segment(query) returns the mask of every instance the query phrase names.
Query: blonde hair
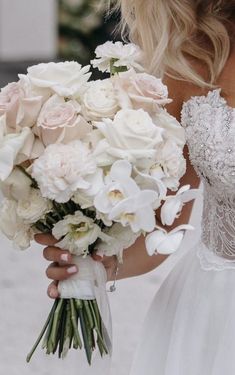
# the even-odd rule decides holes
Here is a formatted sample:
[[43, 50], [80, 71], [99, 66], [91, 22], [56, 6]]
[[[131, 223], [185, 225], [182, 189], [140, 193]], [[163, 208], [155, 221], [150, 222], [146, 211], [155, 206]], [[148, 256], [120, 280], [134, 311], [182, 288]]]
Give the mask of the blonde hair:
[[[118, 7], [120, 7], [122, 15], [122, 33], [129, 36], [130, 40], [141, 46], [145, 53], [148, 71], [156, 75], [161, 76], [165, 74], [175, 79], [185, 80], [202, 87], [213, 86], [221, 73], [229, 56], [231, 44], [227, 24], [234, 17], [235, 9], [235, 0], [119, 0]], [[206, 66], [209, 75], [208, 78], [202, 77], [195, 67], [195, 61], [200, 61], [201, 64]]]

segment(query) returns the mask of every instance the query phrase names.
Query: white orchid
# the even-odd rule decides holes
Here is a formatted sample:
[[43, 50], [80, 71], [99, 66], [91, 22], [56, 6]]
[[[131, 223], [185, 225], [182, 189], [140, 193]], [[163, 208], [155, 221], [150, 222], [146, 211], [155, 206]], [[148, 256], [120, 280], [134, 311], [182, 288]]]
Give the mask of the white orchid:
[[190, 185], [185, 185], [180, 188], [176, 194], [177, 195], [171, 195], [167, 196], [165, 202], [162, 207], [161, 210], [161, 221], [163, 225], [171, 226], [176, 218], [178, 218], [180, 214], [184, 204], [196, 198], [198, 193], [198, 189], [190, 189]]
[[191, 225], [181, 225], [171, 230], [173, 231], [168, 232], [164, 229], [160, 227], [155, 231], [146, 236], [145, 242], [147, 251], [150, 256], [156, 254], [169, 255], [175, 252], [179, 247], [183, 239], [186, 230], [195, 230]]
[[130, 196], [139, 192], [139, 187], [131, 177], [132, 169], [132, 165], [126, 160], [114, 162], [109, 174], [106, 178], [106, 184], [99, 192], [96, 196], [94, 200], [94, 205], [97, 210], [105, 214], [109, 214], [113, 207], [120, 202], [126, 198]]
[[130, 225], [135, 234], [136, 233], [142, 230], [149, 232], [153, 230], [155, 225], [155, 218], [154, 205], [159, 196], [154, 190], [141, 190], [137, 184], [131, 176], [132, 170], [132, 166], [127, 160], [119, 160], [113, 164], [108, 177], [109, 182], [100, 192], [95, 198], [94, 203], [97, 210], [104, 214], [107, 214], [108, 219], [119, 222], [124, 226]]

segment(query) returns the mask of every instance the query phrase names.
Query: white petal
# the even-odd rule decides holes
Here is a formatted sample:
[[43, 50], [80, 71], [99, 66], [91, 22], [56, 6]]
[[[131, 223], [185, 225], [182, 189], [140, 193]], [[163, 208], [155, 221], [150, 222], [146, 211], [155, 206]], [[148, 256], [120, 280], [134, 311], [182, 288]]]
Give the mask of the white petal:
[[185, 231], [186, 229], [190, 230], [195, 229], [190, 225], [182, 225], [175, 228], [175, 229], [168, 233], [164, 230], [159, 229], [156, 231], [150, 234], [146, 237], [146, 248], [149, 255], [158, 254], [166, 255], [174, 253], [179, 247], [184, 237]]
[[176, 196], [166, 200], [161, 209], [161, 221], [163, 225], [171, 226], [176, 218], [178, 213], [180, 212], [182, 208], [182, 204], [180, 199], [181, 198]]

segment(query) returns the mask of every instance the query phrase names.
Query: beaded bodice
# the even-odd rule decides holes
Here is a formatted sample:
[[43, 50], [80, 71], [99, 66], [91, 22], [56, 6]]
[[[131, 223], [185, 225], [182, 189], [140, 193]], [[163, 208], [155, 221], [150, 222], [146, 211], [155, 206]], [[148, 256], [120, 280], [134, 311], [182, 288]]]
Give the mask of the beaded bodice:
[[235, 268], [235, 108], [229, 107], [226, 101], [221, 95], [220, 90], [215, 90], [210, 92], [205, 96], [192, 97], [188, 102], [184, 103], [182, 114], [182, 124], [185, 128], [190, 157], [192, 164], [204, 183], [204, 203], [202, 225], [202, 241], [204, 245], [199, 251], [199, 255], [202, 264], [205, 268], [214, 269]]

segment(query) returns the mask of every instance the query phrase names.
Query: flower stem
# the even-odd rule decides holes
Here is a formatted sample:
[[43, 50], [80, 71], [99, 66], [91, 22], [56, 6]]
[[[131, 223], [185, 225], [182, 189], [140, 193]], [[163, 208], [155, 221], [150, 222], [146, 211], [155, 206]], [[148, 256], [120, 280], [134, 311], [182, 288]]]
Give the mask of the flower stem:
[[51, 319], [54, 315], [54, 313], [57, 307], [58, 301], [59, 300], [56, 300], [51, 310], [44, 326], [38, 338], [31, 351], [28, 355], [26, 359], [27, 363], [29, 363], [33, 355], [41, 340], [48, 326]]

